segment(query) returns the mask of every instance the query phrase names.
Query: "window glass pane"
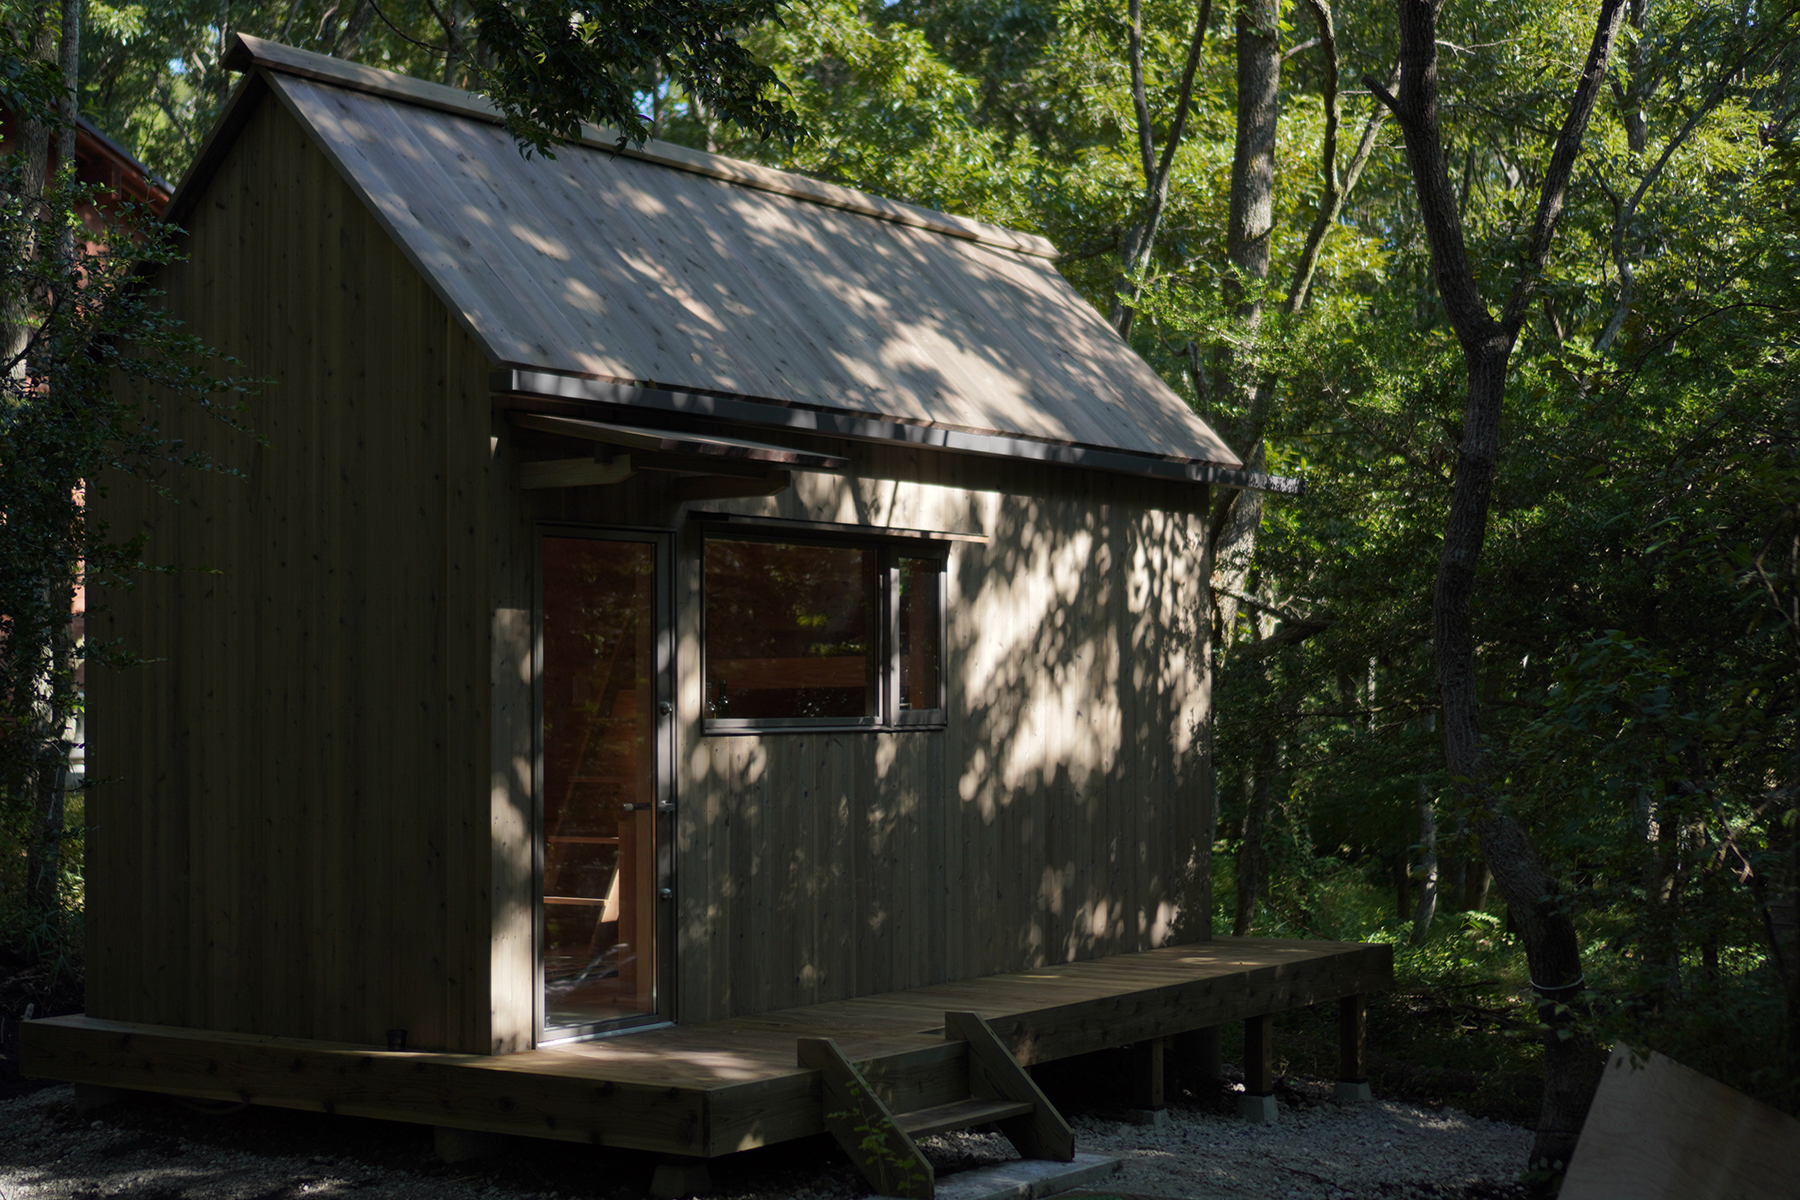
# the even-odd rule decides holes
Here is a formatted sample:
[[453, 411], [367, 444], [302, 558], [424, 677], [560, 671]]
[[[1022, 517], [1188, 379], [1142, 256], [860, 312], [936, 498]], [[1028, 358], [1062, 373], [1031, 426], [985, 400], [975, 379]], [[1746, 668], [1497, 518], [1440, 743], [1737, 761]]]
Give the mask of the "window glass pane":
[[708, 540], [705, 552], [705, 704], [708, 718], [861, 718], [874, 715], [874, 623], [871, 610], [873, 550], [751, 541]]
[[943, 563], [934, 559], [899, 557], [897, 561], [898, 577], [899, 706], [903, 710], [934, 710], [942, 707], [940, 656], [941, 644], [940, 579]]

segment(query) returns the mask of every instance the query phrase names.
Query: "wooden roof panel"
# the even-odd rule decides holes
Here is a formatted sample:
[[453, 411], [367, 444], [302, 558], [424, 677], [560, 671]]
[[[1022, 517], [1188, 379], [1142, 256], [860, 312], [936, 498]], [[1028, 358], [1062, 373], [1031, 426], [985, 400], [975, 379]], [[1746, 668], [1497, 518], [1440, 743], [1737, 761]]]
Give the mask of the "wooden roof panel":
[[277, 69], [268, 80], [496, 363], [799, 404], [952, 428], [1235, 466], [1239, 460], [1056, 272], [1050, 262], [992, 239], [976, 239], [585, 145], [565, 146], [555, 160], [523, 159], [508, 134], [491, 119]]

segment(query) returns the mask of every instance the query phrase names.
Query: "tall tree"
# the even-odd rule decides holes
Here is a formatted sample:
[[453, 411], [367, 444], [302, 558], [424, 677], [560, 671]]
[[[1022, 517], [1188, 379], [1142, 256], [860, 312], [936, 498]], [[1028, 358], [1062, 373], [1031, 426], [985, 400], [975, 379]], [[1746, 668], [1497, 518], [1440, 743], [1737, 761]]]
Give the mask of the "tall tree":
[[[157, 433], [156, 397], [207, 399], [233, 386], [207, 375], [205, 347], [179, 335], [134, 274], [138, 262], [171, 259], [167, 233], [76, 177], [76, 89], [83, 0], [34, 9], [22, 38], [15, 27], [0, 46], [0, 78], [7, 81], [4, 98], [28, 132], [35, 126], [44, 132], [0, 160], [0, 243], [13, 252], [0, 260], [0, 310], [6, 314], [6, 355], [0, 375], [0, 832], [24, 845], [25, 875], [22, 889], [26, 941], [53, 952], [65, 946], [63, 866], [72, 743], [68, 730], [81, 698], [76, 670], [84, 654], [70, 625], [75, 593], [85, 579], [127, 571], [137, 547], [110, 543], [83, 503], [84, 490], [102, 469], [197, 461]], [[40, 30], [53, 29], [59, 53], [49, 62]], [[55, 144], [54, 172], [38, 160]]]
[[[626, 3], [546, 0], [470, 0], [473, 17], [471, 36], [485, 52], [470, 64], [477, 84], [505, 116], [507, 127], [522, 147], [551, 155], [558, 141], [575, 139], [584, 120], [611, 126], [623, 142], [640, 143], [649, 135], [639, 96], [646, 77], [664, 68], [716, 116], [737, 122], [760, 137], [790, 140], [802, 131], [781, 98], [775, 74], [751, 55], [740, 33], [778, 15], [783, 0], [630, 0]], [[457, 53], [455, 45], [438, 48], [449, 58]]]
[[1546, 1034], [1546, 1089], [1533, 1151], [1533, 1161], [1553, 1169], [1568, 1162], [1599, 1077], [1593, 1038], [1570, 1017], [1585, 984], [1577, 929], [1561, 883], [1545, 866], [1520, 822], [1502, 807], [1482, 734], [1472, 615], [1480, 556], [1500, 451], [1500, 432], [1509, 361], [1540, 284], [1576, 161], [1598, 96], [1605, 85], [1607, 65], [1624, 14], [1624, 0], [1602, 0], [1591, 43], [1546, 168], [1529, 234], [1499, 318], [1490, 313], [1469, 261], [1456, 192], [1451, 186], [1439, 119], [1437, 19], [1441, 0], [1397, 0], [1402, 70], [1397, 96], [1371, 77], [1366, 84], [1391, 109], [1402, 131], [1439, 295], [1462, 351], [1467, 382], [1463, 426], [1433, 602], [1434, 637], [1445, 756], [1451, 775], [1478, 812], [1481, 848], [1522, 938]]
[[[8, 295], [6, 339], [8, 376], [15, 384], [34, 385], [41, 394], [28, 403], [66, 404], [70, 398], [54, 394], [44, 359], [51, 348], [36, 336], [45, 305], [68, 304], [67, 288], [76, 275], [75, 224], [66, 217], [74, 176], [82, 0], [61, 0], [60, 6], [44, 6], [23, 18], [31, 27], [31, 57], [48, 61], [54, 40], [57, 83], [53, 104], [22, 110], [23, 140], [12, 197], [20, 208], [11, 243], [22, 264], [48, 256], [52, 263], [49, 275]], [[16, 582], [37, 592], [27, 610], [41, 619], [24, 616], [6, 622], [7, 656], [36, 660], [34, 699], [12, 732], [20, 741], [12, 756], [19, 767], [5, 787], [27, 814], [25, 900], [27, 911], [46, 919], [58, 906], [70, 746], [66, 735], [76, 700], [73, 680], [76, 652], [71, 624], [76, 586], [70, 573], [52, 568], [31, 572]], [[68, 526], [79, 519], [79, 483], [39, 498], [54, 525]]]

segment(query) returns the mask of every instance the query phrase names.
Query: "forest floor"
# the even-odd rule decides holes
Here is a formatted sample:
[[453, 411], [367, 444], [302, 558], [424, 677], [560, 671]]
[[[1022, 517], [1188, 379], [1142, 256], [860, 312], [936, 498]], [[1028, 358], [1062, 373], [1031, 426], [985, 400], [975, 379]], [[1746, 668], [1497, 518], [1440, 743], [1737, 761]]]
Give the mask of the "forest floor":
[[[514, 1139], [493, 1159], [450, 1166], [436, 1159], [429, 1129], [396, 1123], [254, 1107], [214, 1116], [162, 1097], [135, 1097], [101, 1111], [79, 1112], [72, 1087], [53, 1085], [0, 1101], [0, 1195], [7, 1200], [289, 1200], [356, 1195], [357, 1200], [641, 1200], [658, 1160], [654, 1155]], [[1513, 1183], [1530, 1147], [1530, 1132], [1506, 1123], [1391, 1101], [1340, 1107], [1323, 1081], [1288, 1080], [1281, 1090], [1279, 1119], [1268, 1127], [1237, 1120], [1228, 1089], [1205, 1101], [1186, 1096], [1149, 1125], [1095, 1113], [1073, 1115], [1079, 1149], [1119, 1157], [1125, 1165], [1102, 1195], [1210, 1200], [1510, 1200], [1525, 1193]], [[854, 1200], [870, 1191], [835, 1145], [821, 1136], [713, 1161], [711, 1195], [726, 1200]], [[925, 1148], [943, 1174], [1014, 1156], [999, 1134], [973, 1132], [930, 1139]]]

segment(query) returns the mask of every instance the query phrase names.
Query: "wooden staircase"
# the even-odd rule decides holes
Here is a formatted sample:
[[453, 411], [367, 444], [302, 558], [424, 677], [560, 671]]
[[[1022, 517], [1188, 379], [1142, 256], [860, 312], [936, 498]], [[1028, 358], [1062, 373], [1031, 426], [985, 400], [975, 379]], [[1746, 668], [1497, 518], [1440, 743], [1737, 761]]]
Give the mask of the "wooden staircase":
[[1066, 1162], [1074, 1160], [1074, 1142], [1071, 1128], [982, 1018], [972, 1012], [945, 1013], [945, 1041], [962, 1044], [961, 1064], [966, 1070], [966, 1098], [894, 1114], [861, 1071], [830, 1038], [798, 1038], [798, 1065], [821, 1073], [824, 1123], [879, 1196], [932, 1200], [936, 1187], [935, 1172], [914, 1139], [991, 1123], [997, 1125], [1024, 1158]]

